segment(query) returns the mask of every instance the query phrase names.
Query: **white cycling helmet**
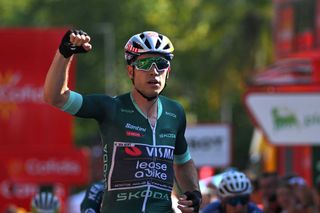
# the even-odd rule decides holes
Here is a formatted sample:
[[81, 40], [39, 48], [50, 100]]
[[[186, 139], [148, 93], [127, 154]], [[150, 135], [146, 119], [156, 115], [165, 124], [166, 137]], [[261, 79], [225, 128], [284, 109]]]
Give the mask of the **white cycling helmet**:
[[218, 186], [218, 192], [221, 197], [227, 197], [239, 195], [247, 195], [251, 194], [252, 190], [252, 187], [251, 182], [245, 174], [241, 172], [237, 171], [229, 171], [224, 173], [220, 182]]
[[169, 38], [163, 35], [153, 31], [146, 31], [141, 33], [134, 35], [129, 39], [124, 48], [125, 50], [125, 58], [128, 64], [131, 64], [135, 59], [137, 57], [140, 55], [148, 53], [155, 53], [163, 55], [167, 60], [172, 60], [173, 56], [174, 47]]
[[60, 208], [60, 202], [59, 200], [53, 193], [49, 192], [40, 192], [33, 197], [31, 204], [32, 213], [58, 213]]

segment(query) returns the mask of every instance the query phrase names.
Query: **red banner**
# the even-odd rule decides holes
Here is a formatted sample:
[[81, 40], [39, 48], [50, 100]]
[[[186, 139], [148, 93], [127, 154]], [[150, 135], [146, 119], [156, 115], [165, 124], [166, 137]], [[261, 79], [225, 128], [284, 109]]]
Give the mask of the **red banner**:
[[[71, 121], [72, 117], [48, 105], [43, 102], [43, 86], [46, 74], [60, 41], [66, 29], [2, 29], [0, 32], [0, 43], [1, 47], [0, 56], [0, 143], [1, 147], [7, 147], [24, 149], [30, 146], [46, 146], [46, 148], [63, 147], [70, 147], [72, 135]], [[73, 83], [73, 70], [72, 68], [70, 78]]]
[[[43, 87], [46, 74], [64, 33], [67, 29], [34, 29], [20, 28], [18, 29], [0, 29], [0, 43], [1, 47], [0, 56], [0, 169], [0, 212], [11, 203], [29, 209], [31, 197], [42, 183], [55, 186], [60, 184], [65, 191], [63, 196], [66, 197], [66, 191], [70, 186], [89, 183], [89, 160], [86, 150], [78, 150], [73, 147], [72, 126], [72, 116], [43, 102]], [[72, 64], [69, 77], [71, 83], [70, 87], [74, 88], [74, 64]]]
[[2, 170], [1, 176], [12, 181], [19, 182], [25, 181], [30, 182], [36, 182], [40, 184], [46, 184], [56, 182], [73, 185], [85, 183], [88, 181], [89, 175], [89, 171], [88, 153], [84, 150], [75, 150], [70, 149], [66, 150], [61, 150], [31, 151], [25, 152], [22, 150], [17, 150], [14, 152], [5, 152], [0, 155], [0, 166]]

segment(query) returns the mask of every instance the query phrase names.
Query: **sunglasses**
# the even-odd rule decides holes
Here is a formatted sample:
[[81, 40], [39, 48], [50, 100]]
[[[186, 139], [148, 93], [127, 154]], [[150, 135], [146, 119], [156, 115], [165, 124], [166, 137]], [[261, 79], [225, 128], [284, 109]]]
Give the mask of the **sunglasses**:
[[248, 196], [238, 196], [234, 197], [228, 198], [226, 200], [226, 204], [228, 204], [234, 207], [238, 205], [238, 204], [245, 205], [249, 203], [250, 197]]
[[170, 67], [170, 62], [164, 58], [160, 57], [151, 57], [147, 58], [139, 59], [133, 62], [132, 65], [136, 67], [138, 69], [144, 71], [149, 71], [153, 64], [154, 65], [155, 65], [158, 71], [162, 72], [163, 71], [164, 71]]

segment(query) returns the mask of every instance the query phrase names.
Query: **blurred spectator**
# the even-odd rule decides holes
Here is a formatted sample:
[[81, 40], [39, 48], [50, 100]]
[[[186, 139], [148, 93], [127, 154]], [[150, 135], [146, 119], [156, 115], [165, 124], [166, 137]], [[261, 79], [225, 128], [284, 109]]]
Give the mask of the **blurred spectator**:
[[281, 212], [284, 213], [294, 212], [295, 211], [295, 207], [294, 207], [296, 200], [292, 186], [285, 180], [282, 181], [281, 180], [276, 191], [277, 199], [278, 204], [280, 205], [282, 210]]
[[218, 186], [218, 198], [220, 199], [214, 201], [205, 207], [200, 213], [259, 213], [263, 211], [257, 207], [254, 203], [250, 202], [250, 196], [252, 192], [252, 187], [251, 182], [247, 176], [243, 173], [238, 171], [228, 171], [223, 174], [222, 179]]
[[312, 189], [308, 187], [305, 180], [301, 177], [293, 175], [283, 177], [278, 187], [277, 192], [277, 199], [282, 208], [282, 213], [316, 213], [318, 212], [317, 208], [316, 203], [313, 196]]
[[250, 200], [258, 205], [259, 208], [263, 209], [262, 202], [261, 194], [259, 188], [258, 182], [258, 178], [257, 177], [253, 177], [252, 179], [251, 177], [251, 181], [253, 188], [253, 190], [250, 197]]
[[307, 186], [308, 185], [302, 185], [304, 186], [299, 186], [295, 188], [297, 199], [297, 210], [304, 213], [315, 213], [319, 212], [317, 208], [316, 204], [313, 198], [312, 189]]
[[315, 204], [318, 211], [319, 213], [320, 211], [320, 180], [316, 181], [316, 182], [313, 189], [313, 199]]
[[263, 210], [266, 213], [279, 213], [281, 212], [281, 208], [277, 201], [276, 193], [279, 179], [278, 174], [275, 172], [263, 172], [258, 178], [258, 185], [261, 195]]

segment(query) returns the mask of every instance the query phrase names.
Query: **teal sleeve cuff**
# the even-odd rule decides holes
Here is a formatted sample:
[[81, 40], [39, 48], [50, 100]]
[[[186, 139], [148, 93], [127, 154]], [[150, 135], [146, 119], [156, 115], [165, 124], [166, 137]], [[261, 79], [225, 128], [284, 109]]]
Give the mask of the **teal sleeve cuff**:
[[69, 113], [73, 115], [75, 115], [80, 109], [82, 105], [83, 101], [83, 99], [82, 95], [76, 92], [72, 91], [70, 91], [69, 97], [67, 101], [64, 106], [61, 107], [61, 110]]
[[177, 164], [183, 164], [190, 160], [191, 160], [191, 156], [188, 148], [185, 153], [180, 155], [174, 155], [174, 163]]

